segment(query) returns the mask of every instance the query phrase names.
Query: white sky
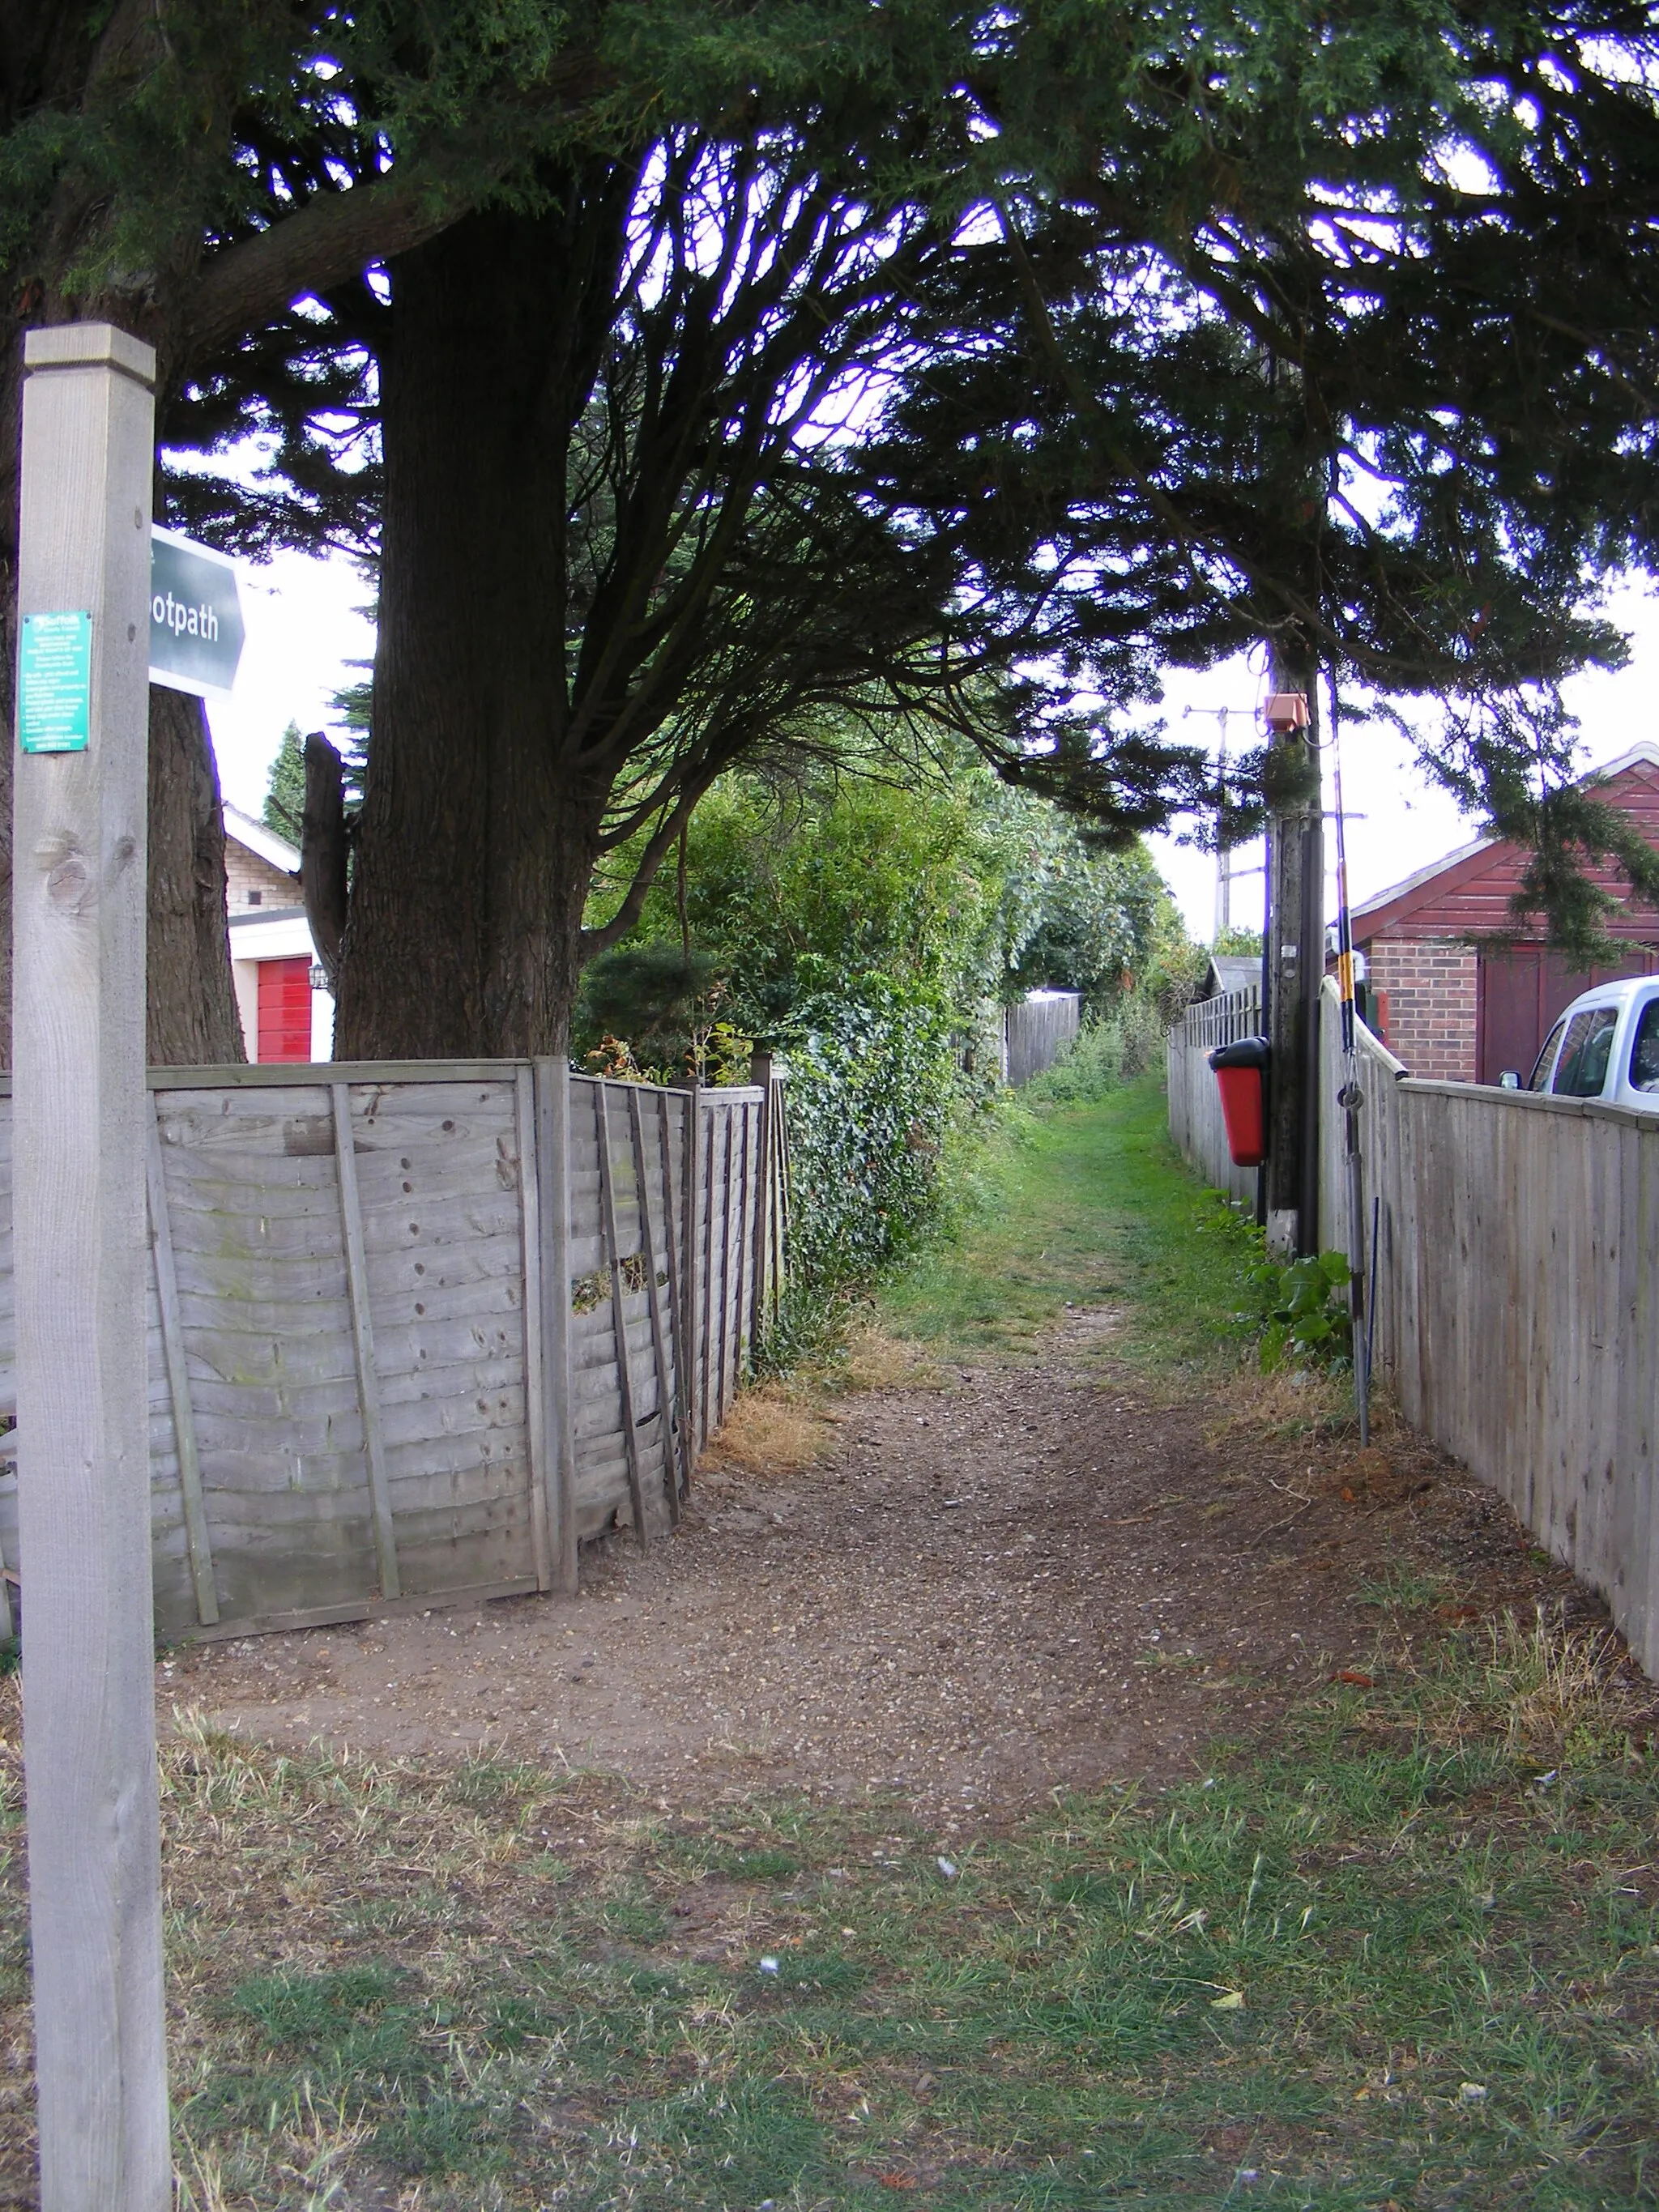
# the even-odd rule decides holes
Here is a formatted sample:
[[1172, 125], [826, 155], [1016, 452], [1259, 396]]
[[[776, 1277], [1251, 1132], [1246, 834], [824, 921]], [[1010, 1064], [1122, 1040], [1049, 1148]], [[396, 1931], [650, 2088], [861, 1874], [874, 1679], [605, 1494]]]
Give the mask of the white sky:
[[363, 676], [348, 663], [373, 657], [374, 627], [359, 611], [371, 600], [371, 587], [343, 556], [326, 562], [285, 552], [262, 566], [238, 565], [246, 636], [234, 692], [229, 699], [209, 700], [208, 712], [225, 800], [257, 818], [265, 797], [270, 764], [290, 720], [303, 732], [337, 727], [337, 718], [328, 702], [334, 691]]
[[[234, 698], [208, 703], [225, 799], [248, 814], [260, 813], [271, 760], [290, 719], [304, 732], [336, 724], [329, 696], [361, 673], [347, 664], [372, 656], [374, 630], [361, 610], [370, 589], [350, 563], [288, 554], [241, 573], [247, 638]], [[1449, 796], [1427, 784], [1400, 737], [1382, 727], [1349, 726], [1343, 740], [1343, 760], [1351, 895], [1358, 902], [1473, 838], [1479, 826], [1460, 814]], [[1659, 738], [1659, 598], [1634, 585], [1614, 597], [1609, 611], [1633, 635], [1632, 664], [1618, 675], [1583, 677], [1569, 690], [1569, 702], [1581, 719], [1586, 767], [1615, 757], [1642, 738]], [[1230, 708], [1229, 750], [1236, 754], [1255, 741], [1252, 717], [1261, 686], [1258, 672], [1243, 659], [1201, 673], [1170, 671], [1164, 709], [1170, 736], [1214, 748], [1218, 726], [1212, 709]], [[1149, 841], [1194, 939], [1210, 939], [1215, 913], [1215, 859], [1179, 842], [1177, 834]], [[1231, 914], [1236, 927], [1260, 928], [1262, 897], [1260, 842], [1235, 853]], [[1331, 881], [1327, 912], [1334, 913], [1334, 836], [1327, 835]]]

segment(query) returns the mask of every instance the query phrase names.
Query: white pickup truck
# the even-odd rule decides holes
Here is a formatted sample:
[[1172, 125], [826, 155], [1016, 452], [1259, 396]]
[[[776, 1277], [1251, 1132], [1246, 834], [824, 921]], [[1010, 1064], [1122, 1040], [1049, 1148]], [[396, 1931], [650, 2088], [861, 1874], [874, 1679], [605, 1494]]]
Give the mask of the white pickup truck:
[[1659, 1115], [1659, 976], [1629, 978], [1598, 986], [1576, 998], [1555, 1023], [1533, 1069], [1528, 1088], [1534, 1091], [1601, 1101]]

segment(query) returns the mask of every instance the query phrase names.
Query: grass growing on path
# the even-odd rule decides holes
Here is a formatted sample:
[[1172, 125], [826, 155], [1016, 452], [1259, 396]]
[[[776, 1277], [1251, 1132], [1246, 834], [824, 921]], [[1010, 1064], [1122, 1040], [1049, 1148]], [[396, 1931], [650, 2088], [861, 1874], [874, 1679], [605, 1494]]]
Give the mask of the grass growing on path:
[[1200, 1188], [1168, 1142], [1162, 1083], [1148, 1075], [1085, 1104], [1021, 1115], [979, 1160], [954, 1233], [894, 1273], [878, 1297], [890, 1327], [948, 1354], [1020, 1354], [1066, 1304], [1121, 1306], [1128, 1349], [1155, 1365], [1199, 1370], [1237, 1359], [1255, 1327], [1238, 1317], [1255, 1309], [1246, 1272], [1259, 1256], [1253, 1230], [1215, 1194]]

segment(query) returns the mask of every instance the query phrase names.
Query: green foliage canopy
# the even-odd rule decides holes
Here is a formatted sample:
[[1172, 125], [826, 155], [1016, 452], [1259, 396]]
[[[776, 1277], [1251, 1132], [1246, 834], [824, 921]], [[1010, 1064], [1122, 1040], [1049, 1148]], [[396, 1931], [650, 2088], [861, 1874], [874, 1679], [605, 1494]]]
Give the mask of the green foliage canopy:
[[785, 1340], [803, 1332], [837, 1285], [865, 1278], [903, 1249], [939, 1210], [952, 1133], [975, 1116], [995, 1086], [1000, 1002], [1040, 981], [1080, 988], [1103, 1006], [1156, 975], [1181, 930], [1172, 905], [1144, 848], [1099, 854], [1050, 803], [1007, 789], [971, 754], [898, 779], [847, 739], [854, 769], [781, 787], [750, 774], [723, 778], [689, 825], [684, 883], [667, 871], [648, 893], [636, 933], [588, 967], [577, 1014], [578, 1049], [596, 1046], [605, 1032], [628, 1038], [641, 1060], [678, 1074], [692, 1023], [715, 1012], [784, 1055], [796, 1192]]
[[[1051, 803], [1007, 789], [966, 749], [901, 775], [850, 739], [847, 771], [825, 768], [787, 786], [741, 772], [722, 780], [691, 819], [683, 878], [672, 865], [650, 890], [634, 935], [590, 967], [584, 984], [582, 1041], [631, 1020], [654, 1044], [685, 1015], [688, 942], [692, 996], [719, 981], [733, 1022], [764, 1042], [797, 1030], [800, 1005], [867, 974], [943, 1011], [963, 1041], [975, 1036], [993, 1003], [1042, 985], [1079, 989], [1099, 1009], [1147, 974], [1179, 921], [1145, 848], [1100, 854]], [[595, 892], [596, 920], [631, 878], [633, 855], [623, 853], [613, 880]]]
[[[745, 445], [803, 390], [799, 356], [770, 392], [678, 419], [667, 536], [714, 549], [726, 619], [680, 693], [697, 691], [741, 642], [772, 644], [746, 665], [781, 671], [728, 758], [836, 685], [969, 726], [963, 700], [989, 680], [1000, 712], [972, 726], [1006, 774], [1133, 833], [1198, 795], [1202, 764], [1147, 721], [1159, 657], [1201, 661], [1261, 634], [1378, 693], [1444, 702], [1431, 756], [1463, 797], [1541, 851], [1531, 890], [1583, 934], [1595, 912], [1571, 886], [1572, 853], [1600, 841], [1652, 889], [1655, 865], [1566, 786], [1574, 736], [1558, 704], [1562, 676], [1621, 648], [1593, 606], [1595, 575], [1655, 556], [1656, 33], [1635, 0], [1375, 0], [1340, 12], [1030, 0], [1012, 9], [751, 3], [692, 12], [646, 0], [334, 8], [123, 0], [108, 10], [5, 10], [9, 92], [0, 102], [0, 261], [15, 314], [106, 308], [155, 333], [190, 401], [172, 430], [209, 447], [258, 424], [276, 438], [277, 471], [253, 495], [193, 476], [175, 487], [180, 516], [244, 543], [374, 534], [374, 358], [388, 307], [378, 266], [481, 204], [538, 217], [566, 210], [579, 172], [610, 222], [618, 179], [653, 191], [695, 135], [729, 196], [806, 193], [891, 237], [835, 295], [826, 356], [891, 398], [875, 436], [846, 408], [836, 436], [780, 441], [761, 477]], [[591, 349], [597, 370], [572, 439], [628, 423], [645, 387], [680, 389], [721, 291], [685, 253], [697, 214], [617, 289]], [[592, 585], [560, 608], [579, 669], [609, 665], [647, 573], [661, 583], [650, 622], [668, 623], [685, 576], [640, 539], [626, 574], [609, 550], [668, 447], [621, 439], [633, 458], [571, 524], [600, 549]], [[624, 762], [613, 833], [696, 801], [713, 766], [662, 755], [660, 733], [692, 727], [625, 705], [659, 750]], [[765, 254], [744, 362], [763, 362], [786, 301]], [[846, 618], [852, 601], [903, 616], [875, 641]], [[665, 282], [678, 301], [655, 353], [647, 334]]]

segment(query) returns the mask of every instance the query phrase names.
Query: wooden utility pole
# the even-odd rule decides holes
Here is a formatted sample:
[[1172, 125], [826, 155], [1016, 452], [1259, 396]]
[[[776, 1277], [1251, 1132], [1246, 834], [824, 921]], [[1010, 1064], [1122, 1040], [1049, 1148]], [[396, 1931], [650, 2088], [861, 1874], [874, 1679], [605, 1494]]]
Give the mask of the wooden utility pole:
[[146, 795], [154, 353], [112, 326], [90, 323], [28, 331], [25, 343], [19, 585], [20, 647], [15, 800], [14, 1120], [20, 1554], [26, 1597], [23, 1700], [42, 2212], [162, 2212], [172, 2202], [163, 2005], [146, 1364], [145, 939]]
[[1263, 1019], [1271, 1046], [1265, 1209], [1269, 1249], [1283, 1258], [1318, 1249], [1318, 1002], [1323, 968], [1323, 866], [1322, 790], [1316, 684], [1311, 672], [1287, 664], [1275, 650], [1267, 716], [1272, 738], [1263, 775], [1268, 816], [1267, 849], [1268, 892], [1263, 952]]

